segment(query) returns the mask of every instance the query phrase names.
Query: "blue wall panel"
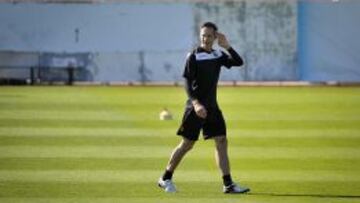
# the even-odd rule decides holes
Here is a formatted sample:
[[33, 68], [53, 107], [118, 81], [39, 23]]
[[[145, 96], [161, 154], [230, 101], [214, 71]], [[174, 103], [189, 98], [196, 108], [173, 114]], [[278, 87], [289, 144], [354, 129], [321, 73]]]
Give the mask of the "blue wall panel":
[[20, 4], [0, 4], [0, 50], [23, 51], [76, 52], [126, 52], [149, 51], [180, 50], [187, 50], [193, 42], [192, 39], [193, 28], [192, 7], [187, 4], [178, 3], [174, 4], [154, 3], [149, 4], [131, 3], [105, 4], [50, 4], [22, 3]]
[[360, 81], [360, 42], [359, 38], [360, 34], [360, 1], [354, 0], [340, 0], [339, 2], [327, 1], [300, 1], [298, 7], [298, 27], [299, 71], [299, 77], [301, 80], [314, 81]]

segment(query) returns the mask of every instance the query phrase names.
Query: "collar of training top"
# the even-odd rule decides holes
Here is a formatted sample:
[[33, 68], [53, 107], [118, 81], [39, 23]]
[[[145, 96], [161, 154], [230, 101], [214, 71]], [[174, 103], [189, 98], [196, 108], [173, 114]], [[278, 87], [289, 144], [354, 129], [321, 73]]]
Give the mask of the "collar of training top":
[[195, 57], [197, 61], [206, 60], [216, 59], [221, 57], [222, 56], [222, 52], [219, 50], [213, 50], [210, 52], [208, 52], [204, 49], [200, 47], [196, 50], [195, 55]]

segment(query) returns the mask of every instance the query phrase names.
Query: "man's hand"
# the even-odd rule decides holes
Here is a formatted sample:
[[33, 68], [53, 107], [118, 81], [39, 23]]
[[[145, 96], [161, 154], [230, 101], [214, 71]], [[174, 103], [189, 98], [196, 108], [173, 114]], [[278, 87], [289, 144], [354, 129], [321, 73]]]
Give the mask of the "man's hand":
[[219, 32], [216, 32], [216, 35], [218, 39], [218, 45], [223, 48], [228, 49], [231, 47], [228, 41], [229, 40], [227, 40], [225, 35]]
[[198, 116], [201, 118], [205, 119], [207, 116], [207, 112], [205, 108], [198, 100], [194, 100], [192, 103], [194, 107], [195, 112], [197, 115]]

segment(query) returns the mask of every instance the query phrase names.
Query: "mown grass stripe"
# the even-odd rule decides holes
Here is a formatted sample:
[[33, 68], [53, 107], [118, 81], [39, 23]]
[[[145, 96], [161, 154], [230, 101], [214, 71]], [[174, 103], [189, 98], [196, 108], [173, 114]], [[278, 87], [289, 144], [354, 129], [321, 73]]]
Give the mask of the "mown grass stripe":
[[[0, 198], [0, 202], [5, 203], [15, 203], [13, 202], [22, 203], [87, 203], [91, 202], [100, 203], [115, 203], [113, 202], [124, 203], [128, 202], [135, 203], [163, 203], [161, 202], [168, 203], [182, 203], [185, 201], [189, 203], [195, 202], [198, 203], [200, 202], [215, 203], [221, 202], [226, 203], [232, 203], [237, 200], [235, 198], [231, 199], [217, 198], [188, 198], [190, 199], [182, 198], [178, 199], [160, 198], [120, 198], [105, 197], [101, 198], [100, 196], [96, 198]], [[254, 203], [253, 200], [243, 200], [240, 202], [247, 203]], [[275, 202], [279, 200], [274, 201], [272, 200], [266, 202]]]
[[[56, 128], [46, 127], [42, 128], [34, 127], [4, 127], [0, 127], [0, 136], [29, 136], [31, 137], [38, 136], [61, 137], [70, 136], [95, 137], [110, 136], [116, 136], [120, 137], [135, 136], [146, 137], [144, 136], [157, 137], [166, 137], [171, 138], [176, 132], [177, 128], [172, 127], [159, 129], [149, 128], [144, 127], [140, 128], [93, 128], [89, 127], [81, 128], [77, 127], [61, 128]], [[268, 129], [264, 130], [260, 129], [236, 129], [228, 128], [228, 135], [233, 138], [246, 138], [250, 137], [273, 138], [299, 137], [308, 138], [312, 137], [315, 138], [334, 138], [338, 137], [345, 138], [360, 138], [360, 130], [354, 129], [303, 129], [300, 131], [297, 129], [292, 130], [286, 129]]]
[[[178, 121], [171, 121], [165, 122], [157, 120], [124, 120], [120, 121], [112, 120], [107, 121], [101, 120], [85, 120], [63, 119], [33, 119], [35, 120], [27, 119], [0, 119], [0, 126], [5, 127], [59, 127], [63, 128], [70, 127], [84, 127], [99, 128], [110, 127], [115, 128], [143, 127], [147, 128], [151, 127], [156, 128], [168, 128], [172, 126], [175, 130], [178, 126]], [[340, 120], [342, 121], [320, 120], [315, 121], [309, 120], [300, 121], [292, 120], [243, 120], [227, 121], [230, 128], [239, 129], [310, 129], [319, 129], [323, 128], [330, 129], [356, 129], [360, 130], [360, 121], [354, 120]]]
[[[173, 146], [179, 141], [173, 136], [171, 140], [167, 137], [157, 137], [155, 140], [154, 137], [146, 136], [142, 137], [139, 143], [140, 138], [136, 136], [94, 136], [90, 137], [74, 136], [60, 137], [38, 136], [33, 137], [25, 136], [17, 136], [13, 137], [9, 136], [0, 136], [0, 146], [15, 146], [19, 145], [38, 146], [151, 146]], [[315, 138], [304, 137], [306, 138], [298, 137], [287, 137], [277, 138], [274, 142], [274, 138], [258, 137], [233, 137], [229, 138], [231, 146], [258, 147], [270, 148], [275, 147], [319, 147], [317, 148], [325, 147], [358, 147], [360, 142], [360, 137], [351, 138], [343, 137]]]
[[[64, 198], [96, 198], [103, 197], [140, 198], [158, 198], [162, 199], [171, 197], [175, 199], [190, 198], [217, 198], [221, 197], [222, 199], [235, 198], [242, 201], [243, 198], [251, 198], [247, 196], [240, 196], [226, 195], [222, 194], [222, 184], [220, 180], [212, 182], [206, 182], [186, 181], [176, 180], [179, 191], [176, 195], [170, 196], [158, 188], [155, 182], [142, 182], [140, 187], [139, 182], [111, 182], [107, 183], [101, 182], [90, 182], [86, 183], [82, 182], [35, 182], [13, 181], [2, 182], [0, 186], [0, 197], [23, 197]], [[284, 198], [290, 197], [287, 202], [292, 202], [297, 199], [296, 194], [300, 197], [317, 197], [324, 198], [328, 197], [332, 200], [335, 198], [350, 197], [348, 198], [360, 196], [358, 186], [360, 182], [330, 181], [275, 181], [269, 182], [257, 181], [242, 181], [243, 184], [250, 186], [254, 195], [258, 195], [266, 197], [261, 202], [268, 202], [268, 198], [273, 198], [272, 193], [279, 202], [284, 202]], [[259, 199], [254, 198], [256, 203]]]
[[111, 111], [101, 110], [89, 111], [81, 110], [77, 110], [75, 115], [73, 111], [67, 111], [55, 109], [50, 110], [43, 109], [45, 110], [18, 110], [0, 109], [0, 118], [3, 119], [20, 119], [18, 118], [25, 119], [65, 119], [88, 120], [97, 119], [102, 120], [100, 119], [107, 120], [124, 120], [128, 119], [132, 115], [128, 115], [125, 110], [123, 113]]
[[[154, 157], [152, 158], [168, 157], [173, 148], [174, 147], [170, 147], [125, 146], [118, 147], [108, 146], [104, 146], [98, 147], [94, 146], [58, 147], [47, 147], [43, 146], [39, 147], [27, 146], [0, 146], [0, 158], [31, 157], [47, 158], [56, 157], [94, 157], [121, 158], [128, 157], [135, 158]], [[276, 147], [272, 148], [254, 147], [230, 147], [229, 152], [231, 157], [258, 158], [270, 159], [275, 158], [323, 158], [360, 159], [360, 148], [331, 147], [317, 148], [306, 148]], [[201, 157], [212, 155], [214, 151], [214, 146], [210, 147], [199, 147], [193, 150], [188, 156]]]
[[[168, 160], [168, 157], [158, 158], [25, 158], [21, 157], [19, 158], [0, 158], [0, 170], [129, 170], [139, 168], [146, 170], [153, 170], [155, 169], [162, 170]], [[269, 159], [255, 158], [236, 158], [230, 157], [232, 168], [238, 170], [261, 170], [273, 169], [275, 168], [279, 170], [304, 170], [308, 171], [315, 170], [326, 170], [330, 169], [334, 171], [344, 171], [348, 170], [353, 171], [360, 171], [360, 159], [341, 159], [309, 158], [303, 159], [295, 158], [291, 159], [287, 158], [282, 159], [276, 158]], [[179, 167], [179, 170], [208, 169], [217, 169], [214, 156], [194, 157], [191, 155], [185, 159]]]
[[[55, 181], [64, 182], [154, 182], [160, 176], [162, 171], [156, 170], [143, 170], [135, 169], [133, 170], [61, 170], [41, 171], [13, 170], [9, 171], [5, 170], [0, 170], [0, 181], [17, 181], [36, 182], [40, 181], [51, 182]], [[270, 181], [335, 181], [360, 182], [360, 174], [355, 171], [342, 171], [320, 170], [307, 171], [285, 170], [261, 170], [241, 171], [233, 170], [232, 175], [239, 178], [243, 181], [261, 181], [265, 182]], [[218, 180], [220, 175], [218, 171], [208, 171], [192, 170], [190, 171], [178, 171], [176, 174], [176, 179], [183, 181], [190, 181], [213, 182]]]
[[[72, 109], [75, 107], [86, 107], [81, 109], [100, 109], [103, 104], [102, 110], [107, 110], [109, 107], [116, 108], [136, 106], [143, 108], [146, 106], [153, 106], [169, 102], [166, 104], [180, 107], [184, 105], [186, 98], [184, 91], [177, 92], [175, 88], [171, 88], [167, 93], [160, 92], [158, 88], [148, 88], [154, 91], [147, 91], [143, 89], [139, 89], [135, 90], [131, 93], [125, 91], [121, 88], [113, 94], [109, 91], [100, 92], [101, 98], [96, 95], [87, 95], [83, 94], [69, 95], [62, 91], [61, 94], [52, 96], [51, 93], [44, 92], [43, 99], [40, 94], [36, 99], [33, 93], [24, 94], [11, 98], [7, 95], [3, 96], [0, 104], [10, 108], [18, 106], [24, 109], [32, 107], [36, 110], [41, 109], [65, 109]], [[334, 97], [329, 100], [323, 98], [319, 95], [313, 94], [306, 98], [300, 91], [298, 94], [283, 94], [281, 99], [278, 94], [283, 90], [274, 88], [276, 92], [269, 93], [264, 92], [270, 89], [263, 88], [259, 88], [251, 93], [247, 94], [238, 88], [233, 88], [232, 91], [225, 92], [219, 91], [218, 100], [222, 107], [243, 108], [249, 110], [254, 108], [259, 109], [282, 109], [283, 111], [290, 110], [300, 110], [303, 105], [308, 105], [306, 110], [316, 110], [324, 112], [334, 109], [337, 111], [343, 111], [357, 105], [357, 101], [360, 99], [358, 89], [353, 88], [353, 95], [344, 95], [343, 89], [338, 90], [337, 94], [343, 98], [336, 98]], [[318, 89], [313, 89], [313, 91], [308, 93], [317, 93]], [[167, 97], [158, 98], [162, 94]], [[297, 88], [291, 88], [293, 92]], [[126, 94], [126, 100], [123, 99]], [[320, 105], [321, 109], [317, 109]], [[90, 100], [95, 98], [97, 100]]]
[[[155, 109], [146, 114], [142, 111], [129, 111], [125, 108], [114, 111], [106, 110], [77, 110], [75, 115], [73, 110], [44, 109], [40, 110], [26, 109], [0, 109], [0, 119], [32, 119], [30, 120], [39, 119], [60, 119], [64, 120], [68, 119], [75, 120], [93, 120], [112, 121], [135, 120], [157, 120], [160, 110]], [[360, 121], [360, 110], [358, 114], [353, 111], [346, 111], [322, 113], [316, 114], [313, 112], [300, 112], [292, 115], [290, 112], [261, 112], [263, 113], [246, 112], [242, 109], [238, 109], [242, 112], [240, 114], [236, 111], [223, 112], [227, 121], [256, 121], [260, 118], [265, 121], [272, 120], [284, 120], [299, 121], [299, 122], [308, 120], [313, 121], [323, 121], [321, 120], [336, 121], [349, 120]], [[183, 107], [172, 109], [172, 111], [176, 120], [181, 120]]]
[[164, 129], [144, 128], [125, 128], [127, 127], [121, 128], [94, 128], [88, 127], [80, 128], [76, 127], [62, 128], [52, 128], [46, 127], [42, 128], [34, 127], [0, 127], [0, 136], [45, 136], [54, 137], [58, 136], [62, 137], [65, 136], [81, 136], [85, 137], [98, 136], [117, 136], [121, 137], [132, 136], [149, 136], [153, 137], [156, 136], [167, 136], [174, 135], [177, 129], [171, 128]]
[[0, 139], [0, 146], [14, 146], [18, 145], [36, 146], [155, 146], [173, 146], [176, 144], [176, 140], [163, 137], [159, 137], [155, 139], [149, 136], [141, 138], [141, 142], [139, 142], [139, 137], [134, 136], [134, 137], [129, 136], [125, 137], [113, 136], [104, 136], [88, 137], [76, 136], [58, 137], [38, 136], [34, 137], [24, 136], [23, 137], [19, 136], [14, 137], [6, 136], [8, 137], [2, 136]]
[[254, 195], [250, 195], [239, 197], [232, 197], [221, 195], [221, 197], [213, 198], [180, 198], [176, 199], [171, 197], [154, 198], [108, 198], [104, 197], [88, 198], [0, 198], [0, 202], [5, 203], [12, 202], [23, 203], [87, 203], [91, 202], [100, 203], [128, 202], [137, 203], [181, 203], [185, 202], [190, 203], [200, 203], [198, 202], [217, 203], [221, 202], [224, 203], [232, 203], [240, 201], [243, 203], [261, 203], [259, 202], [276, 203], [283, 202], [300, 203], [307, 202], [326, 203], [330, 202], [335, 203], [350, 203], [359, 202], [358, 198], [346, 197], [341, 196], [337, 197], [328, 196], [324, 195], [302, 195], [298, 195], [298, 199], [295, 199], [289, 195], [288, 196], [279, 194], [280, 195], [272, 194], [256, 194]]

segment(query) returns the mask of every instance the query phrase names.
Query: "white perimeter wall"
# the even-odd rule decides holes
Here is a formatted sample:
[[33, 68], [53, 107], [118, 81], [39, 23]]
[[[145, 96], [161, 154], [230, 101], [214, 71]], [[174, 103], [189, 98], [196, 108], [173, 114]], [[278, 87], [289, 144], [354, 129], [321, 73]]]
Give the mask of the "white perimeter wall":
[[[130, 3], [98, 4], [52, 4], [26, 3], [12, 4], [6, 3], [0, 4], [0, 52], [42, 53], [88, 53], [90, 62], [87, 68], [91, 75], [92, 80], [105, 82], [110, 81], [180, 81], [186, 53], [196, 45], [198, 38], [198, 26], [205, 21], [213, 21], [218, 24], [220, 29], [227, 34], [231, 43], [240, 53], [244, 57], [246, 62], [245, 69], [223, 70], [221, 80], [296, 80], [297, 53], [296, 49], [297, 5], [296, 1], [290, 0], [244, 0], [233, 3]], [[6, 58], [3, 64], [7, 64]]]

